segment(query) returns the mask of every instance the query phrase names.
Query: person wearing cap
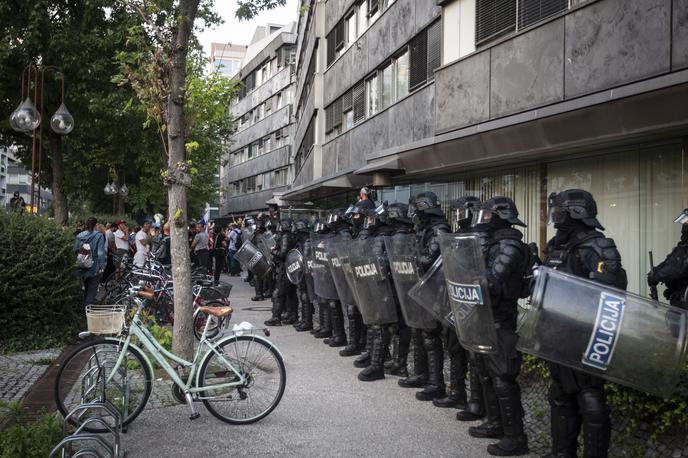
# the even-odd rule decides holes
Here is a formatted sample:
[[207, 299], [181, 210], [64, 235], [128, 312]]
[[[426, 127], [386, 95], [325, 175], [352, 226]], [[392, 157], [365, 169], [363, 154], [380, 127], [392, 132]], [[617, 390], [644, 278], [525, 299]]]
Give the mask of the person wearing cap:
[[14, 212], [23, 213], [25, 209], [26, 204], [23, 198], [18, 191], [15, 191], [12, 198], [10, 199], [9, 206], [11, 211]]
[[651, 270], [647, 275], [647, 279], [649, 287], [655, 287], [660, 283], [665, 284], [666, 288], [664, 292], [664, 297], [669, 301], [672, 306], [683, 308], [688, 308], [688, 302], [686, 296], [686, 291], [688, 288], [688, 209], [684, 209], [673, 222], [681, 225], [681, 236], [679, 241], [675, 248], [668, 254], [665, 260]]

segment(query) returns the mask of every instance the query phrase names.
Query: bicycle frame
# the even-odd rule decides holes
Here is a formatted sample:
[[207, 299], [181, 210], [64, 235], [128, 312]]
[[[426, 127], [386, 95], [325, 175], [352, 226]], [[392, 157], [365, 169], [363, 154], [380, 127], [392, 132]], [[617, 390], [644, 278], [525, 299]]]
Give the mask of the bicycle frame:
[[[193, 361], [187, 361], [166, 350], [146, 328], [139, 316], [142, 307], [138, 307], [129, 327], [129, 331], [124, 339], [120, 338], [120, 347], [118, 359], [110, 373], [106, 383], [110, 383], [113, 377], [124, 362], [126, 351], [130, 344], [132, 336], [137, 337], [142, 347], [150, 353], [159, 365], [170, 377], [177, 386], [185, 393], [197, 394], [209, 389], [228, 388], [240, 386], [246, 383], [246, 377], [239, 372], [224, 356], [218, 349], [219, 343], [215, 343], [206, 339], [206, 334], [210, 321], [208, 320], [195, 353]], [[199, 364], [211, 351], [215, 353], [223, 364], [240, 379], [236, 382], [217, 384], [198, 387]], [[168, 363], [168, 359], [184, 367], [190, 367], [188, 379], [184, 382], [173, 367]], [[213, 397], [202, 397], [199, 399], [209, 399]], [[203, 351], [205, 347], [209, 347], [207, 351]]]

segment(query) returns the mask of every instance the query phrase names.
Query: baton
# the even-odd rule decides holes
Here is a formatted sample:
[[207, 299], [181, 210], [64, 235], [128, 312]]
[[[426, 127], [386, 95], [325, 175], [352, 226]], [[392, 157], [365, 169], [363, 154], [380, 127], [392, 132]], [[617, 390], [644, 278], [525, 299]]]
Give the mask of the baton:
[[[650, 298], [656, 301], [658, 300], [658, 292], [657, 287], [655, 284], [654, 286], [650, 286]], [[648, 255], [649, 253], [649, 260], [652, 273], [654, 270], [653, 252], [649, 250]]]

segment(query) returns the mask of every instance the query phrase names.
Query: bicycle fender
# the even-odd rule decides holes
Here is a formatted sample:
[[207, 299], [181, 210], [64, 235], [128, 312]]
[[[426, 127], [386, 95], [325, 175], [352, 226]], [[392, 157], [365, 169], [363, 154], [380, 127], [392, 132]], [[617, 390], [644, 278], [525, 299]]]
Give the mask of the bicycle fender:
[[[151, 376], [151, 384], [155, 379], [155, 374], [153, 366], [146, 352], [136, 345], [130, 342], [128, 346], [134, 348], [139, 351], [150, 370]], [[115, 343], [120, 344], [120, 339], [110, 337], [106, 337], [104, 340]]]
[[[276, 350], [279, 357], [284, 361], [284, 357], [282, 353], [276, 345], [266, 338], [257, 334], [251, 335], [242, 334], [251, 337], [255, 340], [259, 340], [265, 343]], [[222, 338], [215, 344], [219, 347], [226, 342], [230, 341], [239, 337], [241, 337], [237, 335], [233, 335]], [[210, 358], [213, 354], [213, 350], [209, 349], [203, 357], [200, 362], [198, 367], [202, 367], [206, 360]], [[200, 374], [200, 371], [197, 371], [196, 376], [196, 380], [195, 384], [198, 386]]]

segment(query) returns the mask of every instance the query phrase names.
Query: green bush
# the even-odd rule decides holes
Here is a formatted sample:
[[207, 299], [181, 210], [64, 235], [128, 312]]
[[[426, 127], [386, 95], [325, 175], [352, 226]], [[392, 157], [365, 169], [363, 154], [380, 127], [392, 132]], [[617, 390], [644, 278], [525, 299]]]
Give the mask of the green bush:
[[22, 215], [0, 211], [0, 232], [2, 239], [0, 246], [0, 352], [42, 348], [58, 345], [74, 339], [76, 333], [84, 327], [84, 315], [80, 285], [74, 274], [75, 256], [72, 251], [74, 240], [73, 231], [59, 227], [50, 220], [32, 215]]
[[12, 408], [15, 423], [4, 431], [0, 432], [0, 458], [43, 458], [49, 455], [52, 450], [63, 438], [62, 429], [62, 423], [55, 415], [45, 414], [37, 420], [33, 422], [22, 422], [19, 416], [20, 407], [16, 406]]

